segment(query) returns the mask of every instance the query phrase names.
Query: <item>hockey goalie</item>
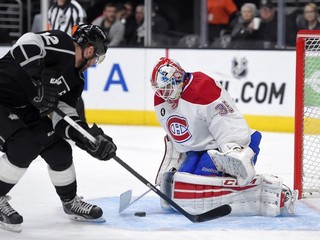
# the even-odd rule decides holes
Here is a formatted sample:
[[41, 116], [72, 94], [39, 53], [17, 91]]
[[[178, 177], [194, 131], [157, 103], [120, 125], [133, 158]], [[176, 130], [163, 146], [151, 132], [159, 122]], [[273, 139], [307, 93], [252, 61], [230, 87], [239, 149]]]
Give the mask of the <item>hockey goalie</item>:
[[[254, 167], [260, 151], [259, 147], [262, 136], [260, 132], [250, 129], [246, 121], [235, 105], [229, 93], [216, 81], [202, 72], [185, 72], [177, 61], [163, 57], [157, 63], [152, 71], [151, 82], [152, 87], [155, 92], [154, 99], [154, 105], [158, 120], [167, 135], [165, 137], [165, 153], [156, 178], [156, 182], [164, 193], [191, 214], [200, 214], [224, 204], [229, 204], [232, 208], [231, 215], [252, 215], [275, 216], [282, 214], [294, 214], [297, 197], [297, 191], [290, 190], [279, 177], [265, 174], [256, 174]], [[172, 208], [165, 201], [161, 199], [161, 206], [165, 211]]]

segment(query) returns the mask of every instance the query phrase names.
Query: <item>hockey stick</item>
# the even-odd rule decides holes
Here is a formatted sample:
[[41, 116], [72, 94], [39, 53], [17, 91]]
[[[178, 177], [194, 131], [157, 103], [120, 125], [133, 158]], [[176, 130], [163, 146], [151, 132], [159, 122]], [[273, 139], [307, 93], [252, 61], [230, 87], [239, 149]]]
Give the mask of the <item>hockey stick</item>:
[[[193, 223], [198, 222], [203, 222], [219, 218], [228, 215], [231, 211], [231, 206], [227, 204], [223, 205], [201, 214], [191, 214], [186, 211], [170, 198], [159, 190], [152, 184], [143, 177], [123, 161], [117, 156], [115, 156], [112, 158], [116, 161], [133, 175], [137, 178], [164, 200]], [[97, 140], [89, 133], [79, 125], [72, 119], [59, 109], [55, 107], [54, 111], [68, 123], [77, 130], [81, 133], [89, 140], [96, 145]]]
[[[138, 197], [131, 201], [132, 195], [132, 190], [127, 190], [129, 191], [123, 192], [120, 196], [119, 209], [119, 213], [123, 212], [126, 209], [139, 200], [151, 191], [150, 187], [149, 189], [142, 194]], [[154, 186], [156, 187], [160, 185], [160, 183], [158, 183]]]

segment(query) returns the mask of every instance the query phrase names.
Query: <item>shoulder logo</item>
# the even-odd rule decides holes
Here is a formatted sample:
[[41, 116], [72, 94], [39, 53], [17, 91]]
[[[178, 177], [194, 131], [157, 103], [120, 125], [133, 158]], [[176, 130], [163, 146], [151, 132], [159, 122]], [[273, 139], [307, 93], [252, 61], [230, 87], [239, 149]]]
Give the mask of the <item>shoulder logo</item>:
[[186, 118], [175, 115], [174, 115], [167, 119], [167, 128], [169, 132], [172, 137], [176, 142], [181, 143], [186, 141], [190, 139], [192, 136], [189, 130], [189, 126]]

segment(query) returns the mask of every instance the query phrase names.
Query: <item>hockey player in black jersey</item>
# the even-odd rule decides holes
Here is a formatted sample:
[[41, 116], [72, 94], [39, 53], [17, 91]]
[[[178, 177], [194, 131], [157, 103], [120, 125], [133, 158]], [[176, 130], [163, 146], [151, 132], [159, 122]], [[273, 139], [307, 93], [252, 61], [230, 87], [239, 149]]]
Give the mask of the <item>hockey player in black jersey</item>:
[[[117, 148], [110, 137], [105, 134], [101, 128], [94, 124], [91, 128], [79, 119], [75, 107], [84, 87], [84, 81], [82, 72], [92, 65], [100, 62], [104, 59], [107, 49], [108, 37], [97, 25], [80, 25], [72, 37], [61, 31], [56, 30], [39, 33], [27, 33], [20, 37], [10, 50], [0, 61], [0, 150], [4, 153], [0, 158], [0, 225], [12, 231], [21, 231], [22, 216], [7, 202], [10, 198], [7, 194], [18, 182], [34, 159], [41, 155], [48, 165], [49, 175], [58, 195], [61, 199], [64, 211], [72, 220], [103, 220], [102, 209], [97, 206], [84, 202], [81, 197], [77, 196], [77, 185], [72, 156], [72, 149], [70, 145], [65, 139], [71, 139], [80, 147], [96, 158], [102, 160], [108, 160], [114, 156]], [[95, 146], [54, 112], [56, 107], [64, 112], [94, 136], [98, 139]]]

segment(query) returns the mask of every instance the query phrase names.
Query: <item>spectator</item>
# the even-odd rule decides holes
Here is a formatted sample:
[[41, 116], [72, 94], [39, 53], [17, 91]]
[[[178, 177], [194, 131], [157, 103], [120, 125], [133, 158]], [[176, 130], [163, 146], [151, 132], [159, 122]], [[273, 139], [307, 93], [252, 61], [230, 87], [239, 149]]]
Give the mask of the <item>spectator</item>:
[[109, 3], [105, 5], [102, 15], [95, 19], [92, 23], [93, 25], [97, 25], [101, 27], [108, 35], [110, 40], [109, 46], [118, 46], [123, 42], [125, 29], [124, 25], [118, 20], [117, 19], [117, 7], [115, 4]]
[[237, 20], [236, 21], [231, 27], [231, 47], [236, 48], [250, 48], [254, 47], [253, 43], [256, 38], [257, 29], [254, 28], [254, 21], [253, 21], [256, 16], [257, 10], [256, 5], [252, 3], [245, 3], [241, 8], [241, 13]]
[[48, 30], [59, 30], [63, 31], [67, 33], [71, 36], [80, 24], [86, 23], [86, 12], [76, 0], [55, 0], [51, 6], [48, 11]]
[[[158, 5], [154, 4], [151, 18], [152, 36], [152, 46], [162, 46], [166, 44], [168, 40], [168, 36], [167, 33], [169, 29], [169, 26], [167, 21], [159, 12]], [[135, 26], [129, 41], [127, 45], [136, 46], [143, 46], [144, 44], [145, 31], [144, 16], [144, 5], [137, 5], [136, 9], [135, 10]]]
[[154, 3], [153, 5], [152, 18], [152, 45], [155, 46], [162, 46], [166, 45], [168, 40], [168, 36], [167, 34], [169, 30], [169, 25], [165, 17], [163, 17], [161, 13], [158, 5]]
[[217, 38], [220, 37], [220, 32], [223, 30], [227, 29], [229, 24], [234, 17], [236, 16], [238, 9], [233, 0], [207, 0], [207, 4], [208, 24], [209, 40], [212, 41]]
[[124, 41], [123, 41], [125, 46], [130, 40], [130, 38], [133, 34], [135, 30], [135, 17], [133, 13], [133, 9], [134, 9], [132, 2], [128, 1], [129, 2], [125, 2], [123, 5], [122, 13], [119, 18], [120, 22], [125, 26]]
[[127, 20], [127, 19], [131, 17], [133, 20], [133, 6], [132, 2], [128, 1], [129, 2], [125, 2], [122, 6], [121, 11], [117, 11], [119, 12], [118, 17], [118, 18], [121, 22], [121, 23], [125, 24]]
[[[86, 23], [86, 12], [76, 0], [55, 0], [51, 6], [48, 11], [48, 30], [60, 30], [66, 32], [70, 37], [74, 33], [79, 25]], [[76, 109], [79, 116], [82, 121], [86, 121], [85, 115], [85, 111], [84, 102], [81, 96], [77, 103]]]
[[257, 34], [257, 39], [263, 43], [263, 48], [274, 48], [276, 44], [277, 38], [277, 19], [275, 7], [271, 1], [262, 1], [260, 7], [260, 14], [261, 22], [259, 30]]
[[116, 19], [120, 21], [122, 24], [122, 21], [121, 21], [125, 13], [125, 9], [123, 4], [121, 3], [117, 4], [116, 5]]
[[137, 5], [135, 9], [135, 15], [134, 30], [131, 35], [129, 40], [128, 45], [133, 46], [143, 46], [144, 44], [145, 29], [144, 20], [144, 5], [140, 5], [142, 4], [138, 5]]
[[311, 30], [320, 29], [320, 24], [318, 11], [317, 6], [315, 3], [309, 3], [305, 5], [303, 12], [303, 18], [299, 21], [297, 23], [297, 28], [298, 30], [307, 29]]
[[[277, 13], [274, 5], [271, 0], [262, 0], [260, 6], [260, 13], [261, 23], [259, 29], [257, 33], [257, 40], [261, 42], [262, 44], [262, 48], [268, 49], [269, 48], [273, 48], [276, 46], [277, 38], [277, 30], [278, 24]], [[294, 26], [291, 21], [287, 20], [285, 25], [286, 31], [286, 44], [289, 45], [294, 46], [295, 44], [295, 36], [296, 30]]]

